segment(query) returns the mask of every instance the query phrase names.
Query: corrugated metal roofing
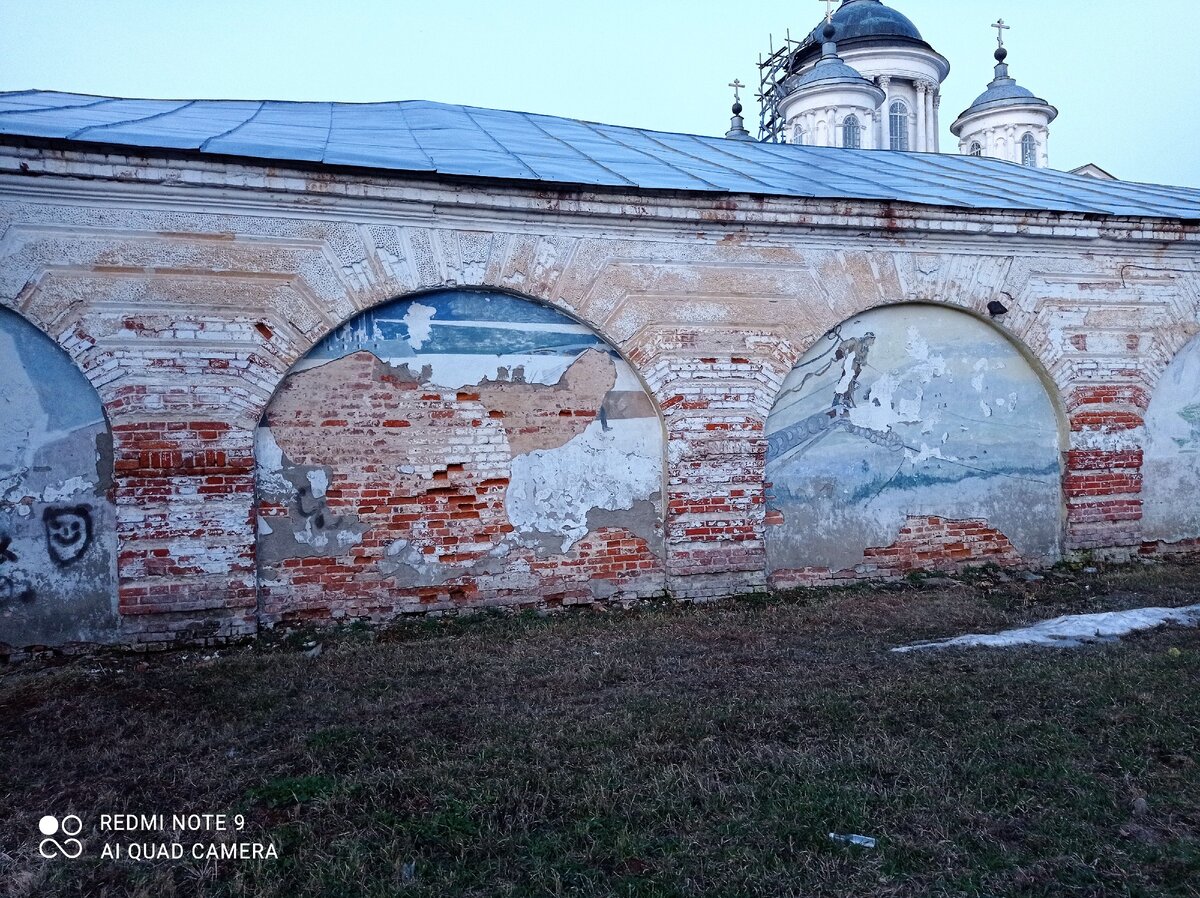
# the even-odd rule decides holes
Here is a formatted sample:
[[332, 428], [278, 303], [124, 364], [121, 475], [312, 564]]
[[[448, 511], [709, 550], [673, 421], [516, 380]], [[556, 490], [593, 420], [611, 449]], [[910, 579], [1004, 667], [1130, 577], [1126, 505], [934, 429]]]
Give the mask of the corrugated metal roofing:
[[611, 126], [549, 116], [417, 101], [358, 104], [311, 102], [122, 99], [43, 91], [0, 93], [0, 135], [299, 162], [449, 176], [468, 176], [571, 185], [833, 199], [885, 200], [955, 208], [1070, 212], [1162, 218], [1200, 219], [1200, 190], [1098, 180], [1054, 171], [1030, 169], [990, 159], [941, 154], [849, 150], [760, 143]]

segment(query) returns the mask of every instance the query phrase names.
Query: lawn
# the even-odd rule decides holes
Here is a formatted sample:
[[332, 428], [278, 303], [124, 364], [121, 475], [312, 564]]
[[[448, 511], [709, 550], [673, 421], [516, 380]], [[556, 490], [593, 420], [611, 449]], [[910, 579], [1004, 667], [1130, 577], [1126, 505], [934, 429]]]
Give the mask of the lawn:
[[[209, 654], [106, 655], [16, 664], [0, 673], [0, 893], [12, 896], [604, 896], [1200, 896], [1200, 631], [1172, 628], [1084, 648], [891, 654], [892, 646], [1097, 610], [1196, 603], [1198, 566], [1166, 565], [1089, 573], [1059, 572], [1036, 584], [990, 576], [725, 601], [700, 607], [661, 605], [623, 611], [473, 616], [319, 634], [319, 657], [299, 632]], [[278, 859], [101, 859], [104, 845], [239, 842], [270, 844]], [[72, 813], [82, 819], [80, 859], [39, 858], [39, 817]], [[172, 832], [173, 813], [242, 814], [241, 833]], [[101, 814], [168, 815], [161, 832], [102, 832]], [[850, 848], [829, 840], [829, 832], [873, 836], [875, 849]]]

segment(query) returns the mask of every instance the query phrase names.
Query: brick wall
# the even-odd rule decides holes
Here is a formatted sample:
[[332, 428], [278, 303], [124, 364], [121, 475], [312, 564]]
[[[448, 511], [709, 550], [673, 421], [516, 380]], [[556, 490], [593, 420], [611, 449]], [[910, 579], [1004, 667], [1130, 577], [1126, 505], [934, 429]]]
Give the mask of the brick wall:
[[[1012, 311], [997, 324], [1040, 365], [1063, 412], [1065, 548], [1172, 551], [1142, 538], [1146, 409], [1158, 379], [1177, 350], [1200, 329], [1200, 228], [1170, 223], [797, 200], [759, 199], [713, 219], [710, 203], [691, 197], [593, 194], [338, 176], [314, 185], [302, 173], [191, 162], [2, 149], [0, 166], [19, 189], [0, 184], [0, 303], [27, 318], [67, 350], [97, 388], [113, 427], [121, 614], [131, 641], [215, 640], [254, 630], [261, 605], [266, 620], [334, 612], [350, 615], [537, 600], [569, 603], [662, 589], [697, 599], [765, 586], [765, 422], [790, 367], [830, 328], [870, 308], [903, 301], [943, 304], [985, 316], [988, 302], [998, 298]], [[338, 466], [316, 456], [291, 462], [329, 471], [323, 506], [359, 531], [342, 553], [262, 557], [255, 528], [255, 430], [290, 365], [341, 322], [390, 299], [463, 284], [516, 292], [584, 321], [629, 359], [662, 414], [668, 446], [661, 542], [605, 522], [564, 552], [526, 546], [489, 560], [504, 527], [505, 465], [476, 454], [499, 421], [470, 390], [429, 392], [410, 382], [391, 383], [393, 408], [372, 408], [371, 389], [348, 389], [302, 425], [313, 440], [337, 433]], [[792, 579], [816, 582], [991, 560], [1013, 562], [1000, 537], [972, 521], [925, 517], [848, 571], [799, 571]], [[400, 478], [385, 476], [371, 460], [376, 435], [423, 432], [428, 459]], [[441, 582], [389, 587], [379, 568], [409, 549], [443, 567]], [[263, 520], [304, 515], [282, 494], [263, 499]], [[471, 432], [469, 452], [452, 442], [458, 430]]]

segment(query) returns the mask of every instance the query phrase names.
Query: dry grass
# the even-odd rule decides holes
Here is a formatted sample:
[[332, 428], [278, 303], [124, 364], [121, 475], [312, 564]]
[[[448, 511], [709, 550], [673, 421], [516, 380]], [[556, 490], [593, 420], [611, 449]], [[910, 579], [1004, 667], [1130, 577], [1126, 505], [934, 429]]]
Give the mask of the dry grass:
[[[17, 666], [0, 677], [0, 894], [111, 896], [793, 896], [1200, 895], [1200, 632], [1172, 629], [1088, 649], [893, 655], [889, 646], [1079, 612], [1196, 602], [1196, 567], [1167, 566], [1055, 578], [1029, 585], [976, 578], [969, 584], [799, 593], [789, 598], [548, 617], [529, 615], [409, 623], [377, 635], [355, 629], [323, 637], [325, 652], [308, 659], [297, 637], [224, 651], [209, 660], [192, 653], [153, 657], [113, 656]], [[100, 812], [244, 812], [252, 838], [274, 842], [282, 857], [276, 862], [115, 862], [96, 858], [102, 842], [171, 841], [172, 833], [107, 836], [96, 831]], [[87, 848], [81, 861], [40, 861], [36, 825], [41, 813], [80, 814]], [[842, 848], [829, 841], [828, 832], [863, 833], [880, 839], [875, 851]]]

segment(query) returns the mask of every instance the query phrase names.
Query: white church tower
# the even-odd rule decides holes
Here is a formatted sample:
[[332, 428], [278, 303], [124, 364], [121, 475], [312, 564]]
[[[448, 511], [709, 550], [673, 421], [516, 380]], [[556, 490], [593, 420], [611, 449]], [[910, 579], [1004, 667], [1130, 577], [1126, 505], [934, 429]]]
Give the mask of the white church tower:
[[988, 87], [951, 126], [951, 131], [959, 140], [959, 149], [961, 154], [995, 158], [1039, 168], [1048, 167], [1049, 125], [1059, 116], [1056, 108], [1019, 85], [1009, 74], [1006, 62], [1008, 52], [1003, 43], [1003, 31], [1009, 29], [1002, 19], [993, 26], [997, 28], [999, 46], [995, 54], [995, 77]]
[[869, 149], [886, 149], [937, 152], [940, 86], [950, 72], [949, 62], [926, 43], [911, 20], [877, 0], [843, 0], [835, 13], [830, 0], [825, 22], [811, 33], [786, 60], [786, 73], [771, 93], [782, 139], [798, 144]]

